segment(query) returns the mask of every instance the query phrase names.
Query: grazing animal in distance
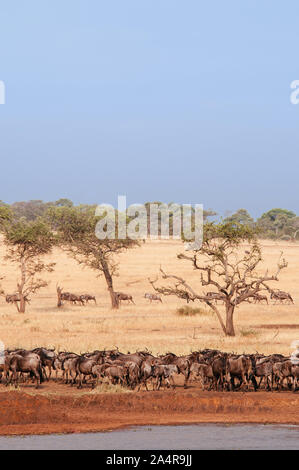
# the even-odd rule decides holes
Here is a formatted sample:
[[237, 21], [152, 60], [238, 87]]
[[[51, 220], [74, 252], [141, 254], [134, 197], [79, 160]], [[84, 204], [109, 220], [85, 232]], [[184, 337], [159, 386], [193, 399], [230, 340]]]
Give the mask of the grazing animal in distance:
[[[14, 293], [16, 294], [7, 294], [5, 298], [6, 302], [9, 303], [13, 303], [20, 302], [20, 297], [19, 293]], [[25, 294], [24, 297], [25, 302], [30, 303], [30, 300]]]
[[276, 291], [271, 291], [270, 298], [273, 299], [275, 304], [277, 303], [277, 301], [281, 303], [282, 304], [285, 299], [286, 303], [293, 304], [295, 304], [294, 303], [293, 299], [289, 293], [282, 291], [278, 290]]
[[87, 294], [83, 294], [79, 296], [82, 301], [87, 303], [92, 300], [93, 300], [96, 305], [96, 300], [95, 296], [94, 296]]
[[147, 299], [151, 301], [149, 302], [152, 303], [152, 301], [158, 301], [162, 303], [162, 301], [161, 297], [155, 294], [149, 293], [145, 293], [143, 297]]
[[132, 296], [121, 292], [115, 292], [115, 294], [118, 300], [118, 301], [120, 305], [122, 300], [123, 301], [127, 300], [129, 304], [130, 302], [133, 303], [135, 306], [135, 302], [133, 300]]

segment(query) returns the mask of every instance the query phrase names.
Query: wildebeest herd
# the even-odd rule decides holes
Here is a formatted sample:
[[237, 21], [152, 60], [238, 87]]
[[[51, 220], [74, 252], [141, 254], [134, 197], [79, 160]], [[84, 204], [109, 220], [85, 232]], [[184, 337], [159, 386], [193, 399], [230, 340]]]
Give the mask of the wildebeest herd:
[[299, 377], [299, 359], [276, 354], [265, 356], [261, 354], [235, 354], [222, 352], [218, 350], [206, 349], [181, 356], [171, 353], [155, 356], [148, 351], [138, 351], [134, 353], [122, 353], [118, 349], [110, 350], [98, 350], [83, 354], [61, 351], [40, 347], [32, 350], [19, 349], [15, 350], [6, 350], [3, 354], [0, 366], [1, 380], [5, 385], [11, 384], [17, 387], [20, 382], [35, 381], [37, 389], [42, 382], [52, 380], [81, 388], [84, 386], [94, 388], [98, 383], [108, 382], [112, 384], [118, 384], [138, 391], [143, 387], [147, 390], [158, 390], [162, 387], [176, 387], [176, 378], [178, 374], [182, 374], [184, 379], [184, 387], [187, 387], [190, 381], [199, 381], [202, 390], [230, 391], [241, 390], [246, 391], [262, 389], [269, 391], [278, 390], [291, 390], [296, 391]]
[[[95, 296], [88, 294], [75, 294], [68, 292], [64, 292], [62, 288], [57, 285], [56, 286], [58, 300], [57, 303], [58, 308], [62, 306], [64, 302], [70, 302], [73, 306], [78, 304], [82, 306], [86, 305], [91, 299], [96, 305], [96, 300]], [[120, 306], [122, 301], [126, 301], [135, 305], [132, 295], [121, 292], [114, 292], [119, 304]], [[161, 297], [155, 294], [151, 293], [145, 293], [143, 297], [151, 302], [156, 301], [163, 303]], [[9, 298], [13, 298], [18, 297], [18, 293], [10, 296], [6, 296], [6, 300], [9, 304], [9, 302], [14, 302]], [[17, 298], [14, 301], [20, 300]]]
[[[269, 290], [270, 294], [270, 300], [272, 300], [275, 306], [276, 303], [282, 304], [294, 304], [293, 298], [290, 293], [282, 291], [278, 289], [274, 290]], [[248, 303], [252, 303], [256, 304], [265, 302], [269, 306], [269, 297], [265, 294], [255, 293], [245, 301]], [[217, 304], [217, 302], [221, 302], [223, 300], [219, 300], [219, 295], [215, 292], [207, 292], [205, 295], [209, 297], [213, 301]]]

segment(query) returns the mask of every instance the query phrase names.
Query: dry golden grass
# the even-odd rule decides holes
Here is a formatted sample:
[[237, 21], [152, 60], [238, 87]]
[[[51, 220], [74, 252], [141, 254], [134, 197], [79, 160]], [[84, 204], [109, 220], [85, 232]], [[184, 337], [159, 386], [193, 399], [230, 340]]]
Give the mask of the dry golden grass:
[[[291, 292], [296, 305], [257, 305], [243, 304], [235, 312], [236, 338], [225, 338], [214, 314], [187, 316], [179, 316], [176, 312], [177, 308], [183, 306], [184, 302], [174, 297], [163, 298], [163, 304], [151, 303], [143, 297], [144, 293], [153, 291], [147, 277], [153, 278], [158, 274], [160, 265], [168, 272], [177, 274], [189, 280], [194, 287], [199, 286], [199, 277], [188, 262], [178, 260], [175, 255], [183, 250], [180, 242], [170, 240], [166, 241], [148, 241], [139, 248], [128, 251], [120, 256], [120, 276], [115, 279], [115, 289], [132, 295], [136, 305], [123, 305], [119, 311], [111, 311], [109, 298], [104, 279], [96, 277], [95, 273], [80, 266], [57, 248], [49, 259], [57, 263], [54, 272], [45, 276], [50, 282], [48, 287], [40, 291], [32, 299], [25, 314], [16, 313], [14, 306], [6, 304], [4, 298], [0, 297], [0, 339], [8, 347], [20, 347], [31, 348], [39, 346], [54, 347], [59, 350], [81, 352], [118, 346], [124, 352], [147, 348], [156, 354], [171, 351], [181, 354], [206, 347], [238, 352], [278, 352], [289, 354], [291, 350], [290, 343], [299, 337], [299, 331], [293, 328], [259, 328], [259, 325], [279, 324], [288, 325], [299, 325], [299, 284], [297, 280], [299, 272], [299, 245], [286, 242], [263, 241], [264, 262], [262, 267], [263, 273], [267, 267], [274, 272], [281, 249], [289, 263], [289, 267], [280, 274], [281, 283], [272, 283], [273, 287]], [[85, 307], [65, 305], [61, 310], [56, 307], [56, 282], [66, 290], [75, 293], [88, 293], [96, 295], [97, 305], [91, 304]], [[0, 274], [5, 276], [2, 285], [7, 293], [15, 292], [18, 275], [16, 268], [4, 262], [3, 257], [5, 251], [3, 245], [0, 250], [0, 256], [2, 269]]]

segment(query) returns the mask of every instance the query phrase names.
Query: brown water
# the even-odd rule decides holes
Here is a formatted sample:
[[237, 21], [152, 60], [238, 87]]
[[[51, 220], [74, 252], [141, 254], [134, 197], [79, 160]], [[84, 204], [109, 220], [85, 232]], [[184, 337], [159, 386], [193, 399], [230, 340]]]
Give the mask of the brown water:
[[164, 450], [221, 449], [299, 449], [299, 426], [265, 425], [227, 425], [201, 424], [199, 425], [177, 426], [149, 426], [117, 431], [101, 433], [33, 436], [19, 437], [0, 437], [0, 450], [11, 449], [26, 450], [61, 449], [73, 450], [77, 449], [84, 450], [128, 450], [155, 449]]

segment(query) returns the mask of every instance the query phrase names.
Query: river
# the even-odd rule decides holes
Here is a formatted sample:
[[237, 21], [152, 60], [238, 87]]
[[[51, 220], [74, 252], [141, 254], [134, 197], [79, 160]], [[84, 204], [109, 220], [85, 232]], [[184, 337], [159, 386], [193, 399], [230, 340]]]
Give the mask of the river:
[[230, 425], [198, 424], [200, 425], [174, 426], [146, 426], [124, 430], [100, 433], [31, 436], [5, 437], [0, 437], [0, 450], [10, 449], [27, 450], [47, 449], [54, 450], [60, 450], [64, 449], [71, 450], [79, 449], [86, 450], [133, 450], [149, 449], [165, 450], [221, 449], [299, 449], [299, 426], [279, 425], [257, 425], [253, 424], [245, 425]]

